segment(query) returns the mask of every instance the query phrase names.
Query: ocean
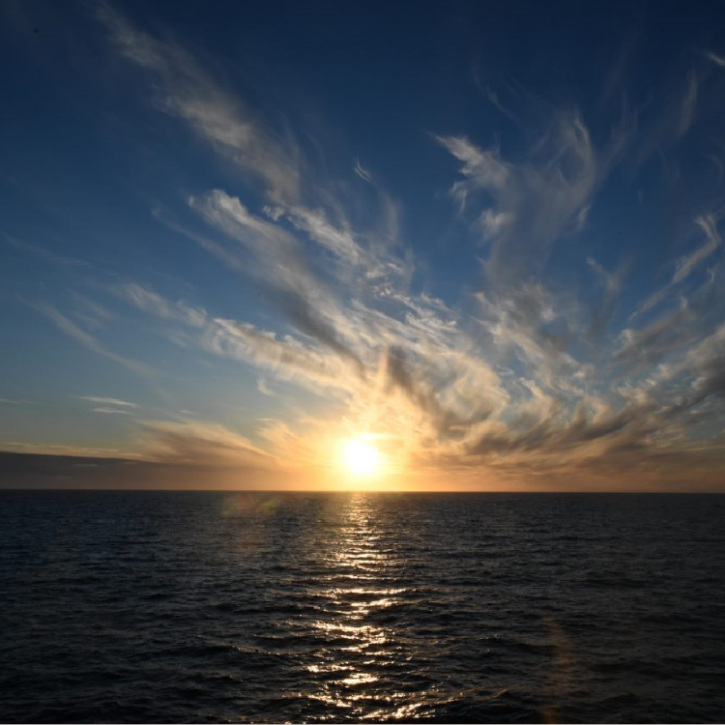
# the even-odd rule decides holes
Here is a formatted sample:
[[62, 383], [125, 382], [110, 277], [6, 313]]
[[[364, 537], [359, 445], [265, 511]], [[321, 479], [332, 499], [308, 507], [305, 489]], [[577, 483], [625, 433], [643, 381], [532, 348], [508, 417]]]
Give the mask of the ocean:
[[11, 491], [0, 493], [0, 722], [423, 722], [725, 722], [725, 495], [236, 493]]

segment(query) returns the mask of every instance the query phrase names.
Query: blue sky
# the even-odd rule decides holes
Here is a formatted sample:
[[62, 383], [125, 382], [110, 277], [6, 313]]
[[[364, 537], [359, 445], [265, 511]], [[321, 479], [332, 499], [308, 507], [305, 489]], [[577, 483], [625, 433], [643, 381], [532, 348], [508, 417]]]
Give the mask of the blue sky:
[[3, 7], [2, 62], [3, 131], [0, 145], [0, 451], [148, 462], [159, 467], [243, 471], [243, 485], [334, 485], [336, 442], [361, 436], [374, 441], [388, 465], [380, 486], [519, 490], [713, 490], [724, 482], [725, 342], [721, 224], [725, 199], [725, 59], [724, 14], [715, 3], [452, 3], [409, 4], [271, 3], [9, 2]]

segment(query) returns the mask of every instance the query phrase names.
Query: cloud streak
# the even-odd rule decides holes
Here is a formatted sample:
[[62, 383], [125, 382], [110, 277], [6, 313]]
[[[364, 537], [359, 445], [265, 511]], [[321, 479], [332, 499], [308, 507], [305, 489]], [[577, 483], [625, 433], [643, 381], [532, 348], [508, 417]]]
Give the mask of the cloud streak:
[[110, 397], [84, 396], [76, 396], [80, 399], [88, 402], [95, 403], [107, 406], [115, 406], [137, 408], [137, 404]]
[[140, 437], [142, 450], [147, 460], [199, 466], [235, 466], [259, 469], [274, 468], [275, 464], [272, 457], [245, 438], [217, 424], [204, 424], [193, 421], [179, 422], [155, 421], [142, 422], [143, 432]]
[[95, 337], [79, 327], [54, 307], [46, 304], [35, 304], [30, 305], [47, 318], [64, 334], [95, 354], [102, 356], [136, 373], [143, 375], [148, 375], [152, 372], [150, 367], [115, 352], [110, 349]]
[[106, 407], [97, 407], [92, 409], [92, 412], [104, 414], [127, 415], [134, 415], [131, 411], [114, 408]]

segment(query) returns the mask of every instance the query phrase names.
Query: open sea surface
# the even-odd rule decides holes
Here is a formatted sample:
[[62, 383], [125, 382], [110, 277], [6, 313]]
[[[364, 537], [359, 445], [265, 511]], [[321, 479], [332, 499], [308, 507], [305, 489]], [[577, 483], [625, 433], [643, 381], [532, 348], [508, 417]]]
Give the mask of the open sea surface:
[[159, 493], [155, 492], [1, 492], [0, 497], [0, 722], [279, 722], [290, 721], [601, 722], [725, 722], [725, 495]]

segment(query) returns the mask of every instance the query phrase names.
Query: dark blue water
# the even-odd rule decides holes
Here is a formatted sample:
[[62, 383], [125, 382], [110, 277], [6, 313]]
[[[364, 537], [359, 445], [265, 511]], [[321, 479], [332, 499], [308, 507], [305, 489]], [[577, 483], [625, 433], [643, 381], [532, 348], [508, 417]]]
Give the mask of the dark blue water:
[[0, 492], [0, 720], [7, 722], [362, 721], [531, 722], [725, 722], [725, 496], [635, 495], [451, 495]]

